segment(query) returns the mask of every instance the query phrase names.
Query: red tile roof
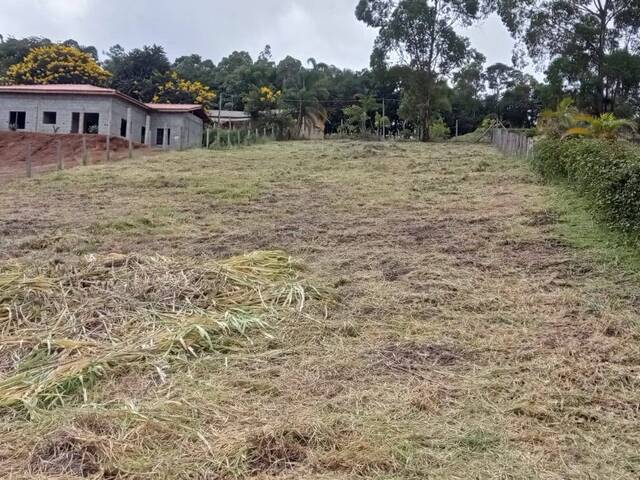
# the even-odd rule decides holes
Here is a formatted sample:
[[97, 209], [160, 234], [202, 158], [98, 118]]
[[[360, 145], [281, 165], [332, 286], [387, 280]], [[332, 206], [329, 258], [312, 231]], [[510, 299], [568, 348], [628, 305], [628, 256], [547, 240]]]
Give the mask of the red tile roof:
[[206, 111], [202, 105], [196, 104], [172, 104], [150, 103], [145, 104], [149, 109], [160, 112], [167, 113], [192, 113], [197, 116], [201, 118], [206, 122], [208, 122], [209, 118]]
[[170, 113], [192, 113], [206, 121], [210, 120], [209, 119], [203, 106], [196, 104], [159, 104], [149, 103], [145, 104], [122, 93], [114, 89], [99, 87], [91, 85], [73, 84], [60, 84], [56, 85], [18, 85], [0, 86], [0, 93], [27, 93], [50, 94], [92, 95], [98, 95], [115, 96], [146, 110]]
[[56, 84], [54, 85], [16, 85], [0, 86], [0, 92], [33, 93], [57, 93], [90, 94], [117, 94], [116, 90], [89, 85], [75, 84]]

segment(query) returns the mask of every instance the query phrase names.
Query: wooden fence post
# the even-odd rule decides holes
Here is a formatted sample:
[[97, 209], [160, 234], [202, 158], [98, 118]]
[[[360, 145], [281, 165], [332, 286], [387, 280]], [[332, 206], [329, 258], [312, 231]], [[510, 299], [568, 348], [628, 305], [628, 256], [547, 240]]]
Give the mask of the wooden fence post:
[[210, 128], [207, 128], [206, 133], [206, 143], [205, 148], [207, 148], [208, 149], [210, 145]]
[[83, 166], [87, 166], [87, 147], [86, 138], [83, 134], [82, 139], [82, 154], [81, 161]]
[[26, 174], [27, 178], [31, 178], [32, 176], [32, 143], [28, 141], [27, 145], [26, 160]]
[[56, 159], [57, 167], [58, 171], [63, 170], [63, 163], [61, 151], [61, 140], [57, 140], [56, 145]]
[[227, 130], [227, 148], [231, 148], [231, 130]]

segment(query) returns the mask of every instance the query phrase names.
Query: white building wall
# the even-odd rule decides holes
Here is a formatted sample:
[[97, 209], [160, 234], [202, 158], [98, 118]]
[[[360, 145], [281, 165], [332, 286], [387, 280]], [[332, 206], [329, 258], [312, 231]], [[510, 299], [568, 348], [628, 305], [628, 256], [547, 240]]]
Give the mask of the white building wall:
[[113, 98], [112, 120], [111, 133], [112, 136], [120, 136], [121, 123], [122, 119], [127, 120], [127, 112], [128, 108], [131, 108], [131, 127], [132, 141], [138, 143], [144, 143], [144, 141], [141, 137], [141, 132], [146, 123], [147, 111], [137, 106], [117, 98]]
[[[196, 116], [190, 113], [177, 113], [155, 112], [151, 114], [151, 147], [163, 147], [162, 142], [158, 142], [158, 129], [163, 129], [167, 128], [171, 130], [171, 138], [169, 148], [173, 149], [184, 148], [193, 148], [202, 146], [203, 120]], [[182, 132], [182, 143], [180, 136]]]
[[[155, 147], [162, 147], [162, 143], [156, 142], [158, 128], [169, 128], [171, 132], [170, 149], [202, 147], [202, 136], [204, 128], [204, 121], [191, 113], [170, 113], [149, 111], [116, 97], [83, 95], [61, 95], [29, 93], [0, 93], [0, 130], [9, 130], [10, 111], [25, 111], [25, 131], [51, 134], [55, 132], [67, 134], [72, 132], [72, 114], [76, 112], [81, 114], [94, 113], [99, 114], [99, 134], [103, 135], [120, 136], [121, 123], [122, 119], [127, 119], [127, 109], [131, 108], [131, 133], [133, 142], [142, 143], [142, 127], [146, 127], [148, 114], [150, 118], [150, 146]], [[47, 125], [43, 123], [43, 115], [45, 111], [56, 112], [56, 125]]]
[[[16, 94], [2, 93], [0, 97], [0, 130], [9, 130], [9, 116], [11, 111], [26, 111], [26, 120], [24, 132], [53, 133], [56, 127], [59, 133], [71, 133], [72, 117], [73, 112], [84, 113], [96, 113], [100, 114], [99, 123], [99, 134], [107, 135], [109, 114], [112, 101], [111, 97], [68, 95]], [[46, 111], [57, 112], [56, 125], [43, 124], [43, 113]]]

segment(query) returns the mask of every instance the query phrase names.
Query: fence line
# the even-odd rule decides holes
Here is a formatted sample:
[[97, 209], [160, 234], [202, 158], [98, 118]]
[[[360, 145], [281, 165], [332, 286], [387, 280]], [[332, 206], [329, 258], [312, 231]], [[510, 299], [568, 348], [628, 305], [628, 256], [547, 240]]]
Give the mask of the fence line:
[[523, 134], [510, 131], [503, 128], [494, 128], [491, 132], [491, 142], [504, 154], [529, 158], [532, 153], [533, 147], [533, 139]]

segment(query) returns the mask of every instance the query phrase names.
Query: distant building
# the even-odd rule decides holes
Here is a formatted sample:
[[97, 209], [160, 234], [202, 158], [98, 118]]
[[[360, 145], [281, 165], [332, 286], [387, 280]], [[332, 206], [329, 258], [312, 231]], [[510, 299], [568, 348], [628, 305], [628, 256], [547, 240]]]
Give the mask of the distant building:
[[207, 113], [212, 124], [221, 128], [242, 129], [250, 127], [251, 123], [251, 115], [243, 111], [221, 110], [208, 110]]
[[88, 85], [19, 85], [15, 86], [0, 86], [0, 130], [12, 130], [45, 133], [99, 134], [129, 138], [133, 141], [151, 146], [171, 148], [188, 148], [201, 146], [204, 126], [209, 120], [205, 109], [201, 105], [181, 104], [145, 104], [115, 90]]

